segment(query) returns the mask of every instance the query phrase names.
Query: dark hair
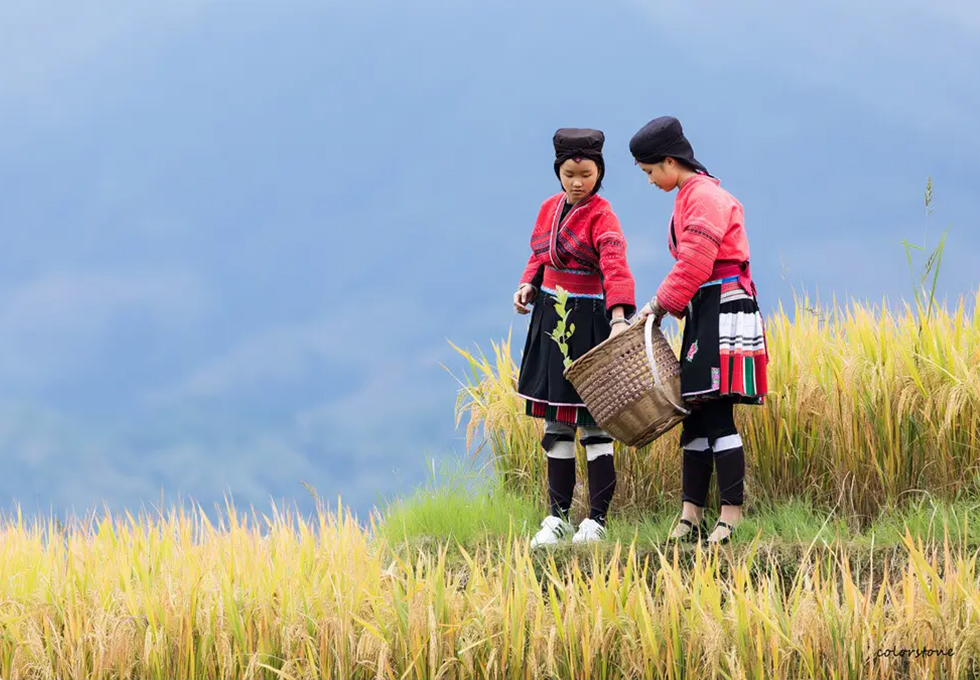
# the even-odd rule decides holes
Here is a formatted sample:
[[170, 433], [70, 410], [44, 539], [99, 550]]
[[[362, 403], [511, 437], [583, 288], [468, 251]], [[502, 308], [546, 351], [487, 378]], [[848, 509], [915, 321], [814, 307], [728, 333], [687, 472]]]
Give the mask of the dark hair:
[[[652, 159], [643, 160], [644, 163], [653, 165], [662, 163], [668, 158], [672, 158], [677, 164], [690, 171], [701, 175], [701, 170], [697, 168], [689, 162], [683, 159], [671, 156], [659, 156]], [[639, 164], [640, 160], [636, 162]]]
[[701, 171], [689, 162], [683, 159], [677, 158], [673, 158], [677, 163], [686, 169], [701, 175]]

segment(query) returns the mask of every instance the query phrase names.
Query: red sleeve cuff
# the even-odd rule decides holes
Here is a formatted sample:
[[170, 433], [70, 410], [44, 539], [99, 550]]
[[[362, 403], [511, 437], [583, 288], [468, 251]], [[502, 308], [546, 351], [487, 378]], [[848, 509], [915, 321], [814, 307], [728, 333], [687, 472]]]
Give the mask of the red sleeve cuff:
[[672, 315], [676, 317], [682, 317], [688, 301], [683, 300], [672, 287], [668, 286], [666, 280], [658, 289], [656, 295], [658, 304], [665, 310]]

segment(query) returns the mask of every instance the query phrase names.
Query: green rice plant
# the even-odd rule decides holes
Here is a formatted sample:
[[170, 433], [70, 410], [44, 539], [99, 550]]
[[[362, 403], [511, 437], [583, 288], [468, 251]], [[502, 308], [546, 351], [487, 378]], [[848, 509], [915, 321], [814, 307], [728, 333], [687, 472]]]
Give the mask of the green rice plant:
[[[902, 241], [906, 254], [910, 271], [913, 281], [913, 292], [916, 309], [920, 316], [920, 330], [922, 321], [927, 321], [935, 304], [935, 294], [944, 248], [947, 231], [943, 232], [938, 245], [929, 255], [922, 267], [917, 283], [912, 262], [912, 249], [925, 254], [927, 238], [923, 235], [923, 246], [918, 246], [910, 243], [906, 240]], [[926, 217], [928, 218], [933, 212], [932, 203], [932, 186], [931, 177], [928, 177], [924, 197]], [[927, 295], [925, 286], [930, 274], [932, 274], [932, 283]]]
[[545, 461], [539, 443], [543, 433], [543, 422], [525, 415], [524, 402], [517, 394], [518, 369], [510, 353], [510, 335], [503, 343], [491, 343], [493, 353], [490, 359], [478, 348], [472, 352], [450, 343], [466, 360], [469, 373], [465, 381], [456, 377], [461, 387], [456, 401], [456, 423], [458, 427], [465, 416], [469, 419], [466, 428], [466, 446], [476, 457], [488, 444], [491, 464], [496, 476], [505, 487], [525, 496], [534, 497], [541, 492], [545, 471]]

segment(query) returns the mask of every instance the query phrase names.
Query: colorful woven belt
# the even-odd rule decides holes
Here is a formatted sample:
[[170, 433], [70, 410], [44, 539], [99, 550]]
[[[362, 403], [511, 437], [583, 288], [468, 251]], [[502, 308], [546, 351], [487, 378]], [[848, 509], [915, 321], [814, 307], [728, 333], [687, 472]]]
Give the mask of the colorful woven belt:
[[597, 273], [585, 270], [557, 269], [546, 266], [541, 290], [553, 294], [558, 286], [569, 292], [571, 297], [581, 297], [602, 298], [604, 294], [601, 276]]

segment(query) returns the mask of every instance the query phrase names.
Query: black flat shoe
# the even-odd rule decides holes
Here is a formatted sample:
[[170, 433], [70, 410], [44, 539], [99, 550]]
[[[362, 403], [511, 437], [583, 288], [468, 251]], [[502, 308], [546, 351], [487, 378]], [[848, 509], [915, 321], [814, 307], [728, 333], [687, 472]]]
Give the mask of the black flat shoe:
[[715, 528], [719, 527], [727, 528], [729, 531], [728, 535], [717, 541], [708, 541], [709, 534], [704, 538], [704, 543], [708, 545], [724, 545], [729, 543], [733, 535], [734, 535], [735, 527], [719, 519], [716, 523]]
[[696, 543], [704, 536], [706, 528], [703, 518], [697, 526], [685, 518], [681, 518], [677, 523], [689, 526], [691, 530], [680, 536], [676, 537], [672, 535], [668, 537], [669, 541]]

